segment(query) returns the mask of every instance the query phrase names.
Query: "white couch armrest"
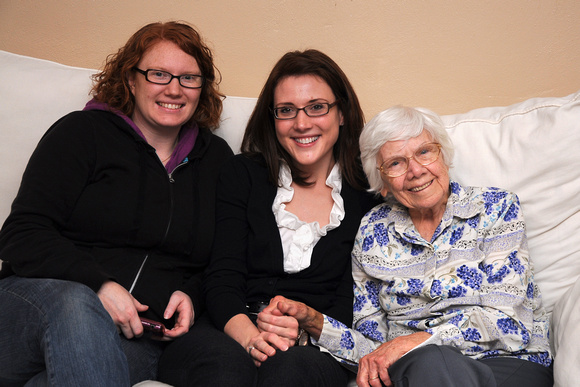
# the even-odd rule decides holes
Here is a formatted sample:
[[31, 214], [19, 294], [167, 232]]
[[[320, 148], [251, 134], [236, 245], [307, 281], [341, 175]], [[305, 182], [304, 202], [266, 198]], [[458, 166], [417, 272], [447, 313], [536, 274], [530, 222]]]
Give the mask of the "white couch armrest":
[[580, 377], [580, 352], [577, 345], [580, 341], [580, 280], [578, 280], [572, 288], [558, 301], [553, 309], [551, 327], [551, 342], [554, 355], [554, 387], [567, 387], [576, 386]]

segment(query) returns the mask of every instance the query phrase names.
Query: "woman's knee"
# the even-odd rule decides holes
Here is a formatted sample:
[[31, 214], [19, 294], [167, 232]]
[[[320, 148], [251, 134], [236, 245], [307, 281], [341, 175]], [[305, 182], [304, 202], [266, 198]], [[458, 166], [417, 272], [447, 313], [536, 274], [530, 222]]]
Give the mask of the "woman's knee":
[[346, 385], [348, 381], [348, 371], [341, 366], [337, 361], [328, 354], [320, 351], [317, 347], [311, 346], [304, 347], [292, 347], [285, 351], [279, 351], [275, 355], [264, 362], [259, 369], [259, 379], [258, 386], [268, 386], [272, 385], [285, 386], [335, 386]]
[[257, 378], [257, 369], [250, 357], [236, 341], [214, 327], [208, 319], [202, 319], [195, 323], [190, 331], [167, 346], [162, 355], [159, 364], [159, 380], [177, 386], [227, 385], [232, 386], [255, 386]]
[[416, 386], [496, 386], [493, 374], [490, 368], [464, 355], [456, 348], [449, 346], [428, 345], [414, 350], [408, 353], [392, 365], [389, 369], [389, 374], [396, 387], [398, 382], [406, 381], [400, 385]]

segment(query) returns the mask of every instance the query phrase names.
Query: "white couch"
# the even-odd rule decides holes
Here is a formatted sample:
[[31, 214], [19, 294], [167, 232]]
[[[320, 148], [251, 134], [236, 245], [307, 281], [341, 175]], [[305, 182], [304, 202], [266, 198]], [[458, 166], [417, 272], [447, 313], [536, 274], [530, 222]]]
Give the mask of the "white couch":
[[[451, 176], [465, 185], [492, 186], [503, 187], [515, 192], [519, 195], [527, 222], [530, 254], [536, 270], [536, 279], [543, 293], [544, 307], [552, 315], [555, 386], [576, 386], [580, 377], [580, 349], [576, 347], [580, 340], [580, 280], [580, 107], [580, 91], [566, 97], [532, 99], [506, 107], [491, 107], [478, 109], [462, 114], [448, 115], [443, 117], [456, 149]], [[52, 123], [69, 111], [81, 109], [89, 98], [90, 76], [95, 70], [70, 67], [51, 62], [0, 51], [0, 179], [0, 222], [4, 221], [9, 211], [11, 202], [17, 191], [22, 173], [29, 157], [41, 136]], [[216, 134], [225, 138], [236, 153], [239, 149], [245, 124], [255, 103], [255, 98], [227, 97], [224, 102], [223, 122]]]

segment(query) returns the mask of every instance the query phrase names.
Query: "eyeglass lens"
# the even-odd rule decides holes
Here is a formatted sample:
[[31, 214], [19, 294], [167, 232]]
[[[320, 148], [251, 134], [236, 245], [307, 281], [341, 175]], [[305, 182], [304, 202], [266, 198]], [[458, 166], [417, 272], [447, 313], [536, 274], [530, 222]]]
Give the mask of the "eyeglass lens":
[[315, 117], [324, 115], [328, 114], [331, 106], [334, 106], [334, 104], [324, 103], [316, 103], [314, 104], [308, 105], [302, 108], [297, 108], [293, 106], [287, 106], [275, 108], [274, 111], [275, 117], [279, 119], [290, 119], [295, 118], [300, 110], [303, 110], [307, 116], [311, 117]]
[[153, 83], [162, 84], [169, 84], [174, 78], [178, 78], [178, 80], [181, 86], [189, 88], [200, 88], [203, 84], [203, 77], [199, 75], [185, 74], [177, 76], [167, 72], [158, 70], [150, 70], [152, 69], [146, 71], [146, 76], [147, 80]]
[[412, 158], [416, 160], [420, 165], [426, 166], [436, 161], [440, 152], [440, 148], [438, 144], [430, 143], [420, 147], [411, 157], [398, 157], [388, 160], [380, 166], [380, 170], [388, 176], [391, 177], [397, 177], [402, 175], [408, 170], [409, 164], [409, 159]]

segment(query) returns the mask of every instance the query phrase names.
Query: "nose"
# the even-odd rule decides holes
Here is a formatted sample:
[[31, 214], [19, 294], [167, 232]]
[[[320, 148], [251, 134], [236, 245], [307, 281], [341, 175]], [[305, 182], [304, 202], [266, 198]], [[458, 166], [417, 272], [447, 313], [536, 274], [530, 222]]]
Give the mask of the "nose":
[[304, 110], [299, 110], [294, 120], [295, 120], [295, 127], [302, 130], [307, 129], [311, 127], [311, 121], [310, 117], [306, 114]]
[[170, 81], [170, 83], [166, 85], [166, 89], [165, 90], [167, 94], [172, 95], [180, 95], [182, 92], [182, 87], [179, 82], [179, 78], [175, 78]]
[[408, 165], [407, 174], [412, 174], [412, 176], [419, 176], [423, 174], [425, 170], [425, 166], [422, 165], [413, 158], [415, 157], [410, 157], [408, 160]]

